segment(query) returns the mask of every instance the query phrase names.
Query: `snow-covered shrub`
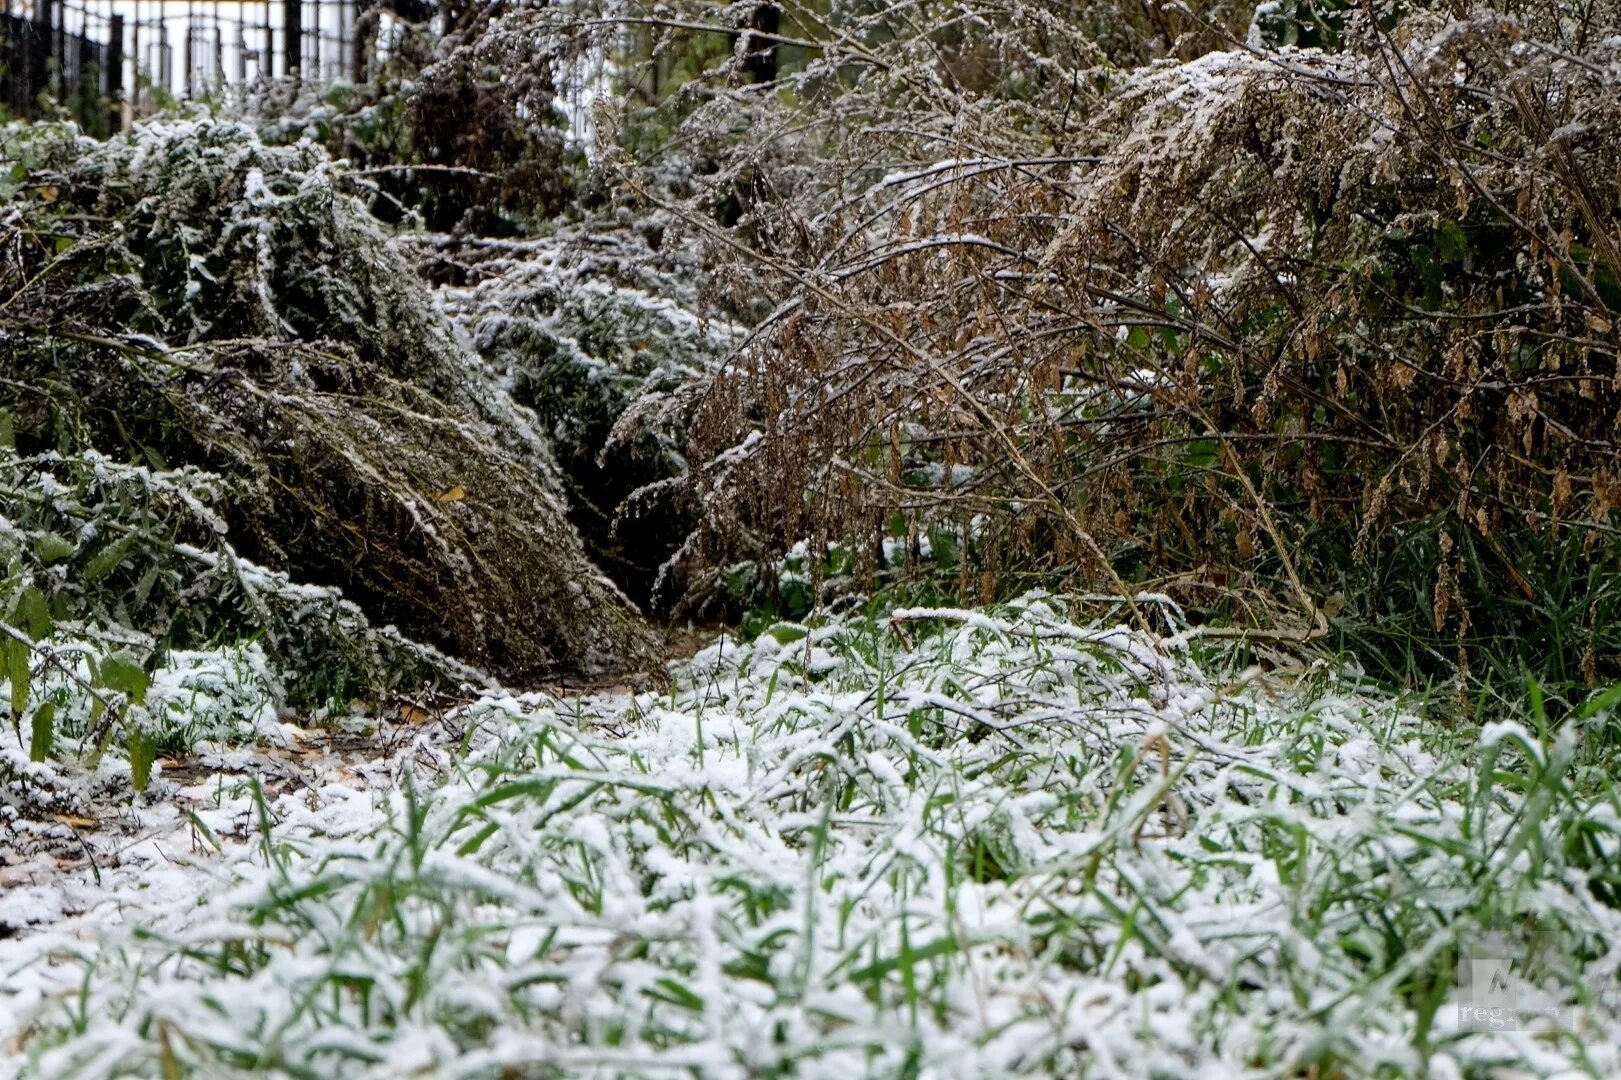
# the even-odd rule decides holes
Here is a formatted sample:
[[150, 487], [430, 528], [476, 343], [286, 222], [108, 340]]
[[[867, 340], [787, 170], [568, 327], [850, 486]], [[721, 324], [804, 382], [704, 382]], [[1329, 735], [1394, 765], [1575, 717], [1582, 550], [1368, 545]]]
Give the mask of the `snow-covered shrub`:
[[503, 4], [478, 5], [438, 43], [432, 58], [412, 80], [406, 100], [406, 116], [416, 157], [428, 168], [410, 177], [429, 227], [490, 232], [508, 227], [500, 215], [543, 218], [562, 212], [572, 191], [574, 176], [564, 138], [565, 119], [556, 105], [554, 80], [559, 61], [559, 40]]
[[94, 451], [66, 456], [52, 452], [26, 458], [0, 447], [0, 559], [9, 569], [7, 603], [29, 588], [40, 590], [56, 624], [149, 651], [155, 647], [193, 648], [254, 636], [288, 677], [292, 703], [311, 706], [356, 690], [435, 680], [452, 683], [475, 677], [471, 670], [387, 628], [373, 627], [361, 610], [335, 590], [298, 583], [241, 557], [226, 539], [228, 526], [221, 514], [229, 485], [219, 476], [188, 467], [170, 471], [117, 463]]
[[153, 672], [152, 683], [145, 693], [145, 708], [150, 720], [150, 736], [179, 747], [189, 747], [201, 741], [237, 742], [275, 736], [278, 707], [285, 702], [285, 690], [257, 641], [213, 650], [172, 650], [165, 656], [163, 665]]
[[[568, 210], [582, 164], [577, 149], [565, 140], [566, 119], [555, 100], [554, 77], [566, 39], [544, 33], [509, 10], [523, 5], [477, 4], [437, 19], [407, 26], [401, 23], [384, 60], [361, 73], [359, 83], [307, 83], [289, 98], [286, 83], [247, 90], [244, 106], [266, 141], [286, 144], [308, 139], [350, 164], [362, 180], [373, 213], [388, 221], [414, 216], [435, 231], [508, 235]], [[358, 33], [375, 26], [380, 7], [362, 12]]]
[[236, 552], [297, 581], [338, 588], [377, 618], [507, 676], [640, 662], [648, 646], [637, 613], [589, 561], [569, 524], [549, 441], [479, 360], [465, 349], [420, 279], [390, 245], [321, 150], [309, 144], [270, 148], [242, 125], [202, 121], [145, 127], [102, 145], [68, 140], [23, 166], [28, 175], [0, 220], [0, 327], [14, 359], [8, 375], [18, 386], [12, 422], [22, 454], [100, 452], [114, 460], [140, 459], [159, 471], [190, 465], [222, 477], [224, 500], [214, 508]]
[[696, 283], [702, 275], [693, 253], [680, 248], [654, 251], [634, 227], [643, 219], [627, 212], [623, 221], [608, 220], [563, 228], [544, 238], [522, 241], [437, 239], [426, 246], [424, 264], [453, 260], [467, 284], [443, 289], [448, 311], [518, 403], [534, 410], [551, 441], [567, 490], [570, 515], [595, 558], [637, 597], [647, 597], [655, 572], [692, 525], [681, 518], [653, 525], [648, 499], [626, 505], [632, 493], [686, 476], [686, 392], [741, 338], [741, 331], [723, 319], [704, 317]]
[[0, 445], [0, 681], [4, 734], [0, 738], [0, 799], [13, 809], [49, 807], [76, 772], [57, 765], [93, 766], [107, 753], [129, 764], [124, 776], [144, 788], [156, 754], [182, 752], [200, 740], [252, 740], [265, 733], [274, 708], [319, 709], [354, 696], [434, 684], [453, 687], [481, 681], [479, 673], [386, 627], [376, 627], [336, 590], [299, 584], [239, 556], [226, 538], [227, 525], [220, 513], [231, 484], [193, 466], [170, 470], [114, 462], [94, 451], [24, 455]]

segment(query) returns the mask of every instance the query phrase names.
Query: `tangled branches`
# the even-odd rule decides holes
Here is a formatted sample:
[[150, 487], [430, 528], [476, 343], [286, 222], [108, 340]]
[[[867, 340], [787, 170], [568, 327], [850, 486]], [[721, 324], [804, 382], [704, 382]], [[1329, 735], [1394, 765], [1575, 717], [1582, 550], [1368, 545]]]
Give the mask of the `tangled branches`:
[[[1621, 644], [1607, 633], [1614, 589], [1582, 590], [1569, 576], [1615, 563], [1614, 508], [1621, 497], [1618, 178], [1621, 161], [1621, 65], [1613, 6], [1477, 10], [1463, 18], [1362, 8], [1288, 14], [1270, 6], [1240, 41], [1230, 20], [1212, 38], [1135, 36], [1133, 49], [1026, 6], [960, 4], [916, 14], [841, 9], [820, 21], [803, 12], [785, 38], [814, 38], [781, 94], [762, 96], [721, 71], [686, 104], [689, 129], [747, 115], [753, 133], [683, 208], [731, 270], [720, 278], [774, 310], [728, 368], [710, 381], [694, 426], [695, 496], [707, 509], [687, 556], [712, 563], [779, 552], [803, 537], [853, 540], [874, 569], [941, 529], [957, 539], [959, 590], [990, 595], [1023, 572], [1082, 584], [1167, 590], [1207, 614], [1320, 634], [1338, 611], [1424, 639], [1424, 650], [1537, 632], [1562, 603], [1558, 648], [1586, 682], [1618, 667]], [[713, 207], [742, 191], [747, 208], [735, 229], [717, 223]]]

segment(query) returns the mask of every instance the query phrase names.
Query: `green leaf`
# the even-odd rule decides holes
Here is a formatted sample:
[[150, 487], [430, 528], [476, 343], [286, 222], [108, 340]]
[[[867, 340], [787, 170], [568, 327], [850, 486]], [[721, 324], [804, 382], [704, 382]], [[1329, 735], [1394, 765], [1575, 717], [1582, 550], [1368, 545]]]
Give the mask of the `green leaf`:
[[[89, 720], [92, 726], [100, 719], [107, 707], [106, 701], [99, 695], [91, 695]], [[89, 670], [90, 680], [92, 684], [99, 687], [103, 685], [100, 674], [100, 664], [94, 655], [86, 654], [84, 658]]]
[[54, 735], [54, 721], [57, 705], [53, 702], [45, 702], [36, 709], [32, 718], [30, 750], [30, 761], [37, 763], [45, 761], [50, 754]]
[[135, 588], [135, 596], [138, 603], [145, 603], [159, 577], [160, 571], [160, 566], [154, 562], [142, 575]]
[[32, 651], [27, 644], [8, 637], [5, 641], [5, 654], [7, 675], [11, 685], [11, 702], [14, 724], [20, 724], [21, 717], [26, 713], [30, 689], [30, 662]]
[[1194, 468], [1213, 468], [1217, 463], [1219, 456], [1219, 450], [1218, 443], [1213, 439], [1200, 439], [1188, 443], [1184, 451], [1184, 460], [1187, 465]]
[[217, 853], [223, 853], [222, 845], [214, 832], [194, 811], [187, 809], [184, 814], [194, 830], [198, 832], [208, 844]]
[[127, 739], [127, 746], [130, 760], [133, 786], [137, 792], [144, 791], [150, 782], [152, 765], [155, 759], [155, 747], [151, 739], [137, 727], [131, 724]]
[[953, 953], [960, 948], [954, 935], [947, 935], [915, 950], [904, 945], [899, 955], [878, 960], [850, 973], [850, 980], [861, 982], [881, 979], [898, 970], [908, 970], [917, 963]]
[[47, 532], [38, 537], [34, 543], [34, 553], [41, 562], [48, 565], [70, 557], [76, 551], [74, 544], [55, 532]]
[[36, 642], [49, 637], [53, 623], [49, 602], [42, 591], [30, 584], [19, 596], [13, 613], [15, 622]]
[[1462, 228], [1457, 222], [1446, 220], [1441, 222], [1436, 231], [1436, 248], [1441, 257], [1448, 262], [1456, 262], [1462, 259], [1467, 250], [1467, 240]]
[[1587, 701], [1579, 711], [1579, 717], [1583, 720], [1588, 720], [1614, 709], [1621, 704], [1621, 685], [1613, 686]]
[[766, 632], [781, 644], [785, 645], [802, 639], [807, 636], [808, 632], [803, 626], [787, 623], [777, 623], [769, 628]]
[[703, 1011], [704, 1002], [702, 997], [675, 980], [666, 977], [655, 980], [653, 988], [644, 991], [648, 996], [699, 1012]]
[[83, 575], [87, 582], [95, 582], [104, 578], [117, 569], [135, 543], [135, 534], [127, 534], [100, 549], [89, 561], [84, 568]]
[[124, 693], [134, 705], [144, 703], [145, 695], [151, 684], [151, 677], [132, 654], [124, 649], [106, 656], [99, 666], [99, 684], [105, 688]]

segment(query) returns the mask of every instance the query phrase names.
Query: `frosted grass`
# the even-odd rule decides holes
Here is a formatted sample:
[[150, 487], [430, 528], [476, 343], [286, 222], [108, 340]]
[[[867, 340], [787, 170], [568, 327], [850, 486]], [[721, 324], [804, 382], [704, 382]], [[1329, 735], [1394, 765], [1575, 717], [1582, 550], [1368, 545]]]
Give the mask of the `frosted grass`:
[[[538, 697], [487, 697], [462, 712], [467, 752], [433, 751], [378, 800], [375, 833], [346, 829], [323, 831], [317, 807], [244, 796], [255, 841], [209, 874], [205, 896], [52, 947], [0, 950], [0, 982], [24, 981], [13, 1038], [22, 1075], [550, 1076], [977, 1076], [1618, 1075], [1621, 1034], [1608, 981], [1621, 959], [1616, 901], [1617, 802], [1600, 752], [1609, 714], [1597, 706], [1551, 730], [1532, 700], [1522, 722], [1457, 733], [1327, 670], [1261, 673], [1170, 629], [1164, 636], [1069, 621], [1056, 601], [1034, 596], [1010, 607], [976, 612], [914, 611], [812, 627], [781, 625], [748, 646], [723, 640], [676, 669], [673, 690], [578, 710]], [[1479, 956], [1511, 958], [1548, 1007], [1497, 1031], [1460, 1026], [1459, 970]]]

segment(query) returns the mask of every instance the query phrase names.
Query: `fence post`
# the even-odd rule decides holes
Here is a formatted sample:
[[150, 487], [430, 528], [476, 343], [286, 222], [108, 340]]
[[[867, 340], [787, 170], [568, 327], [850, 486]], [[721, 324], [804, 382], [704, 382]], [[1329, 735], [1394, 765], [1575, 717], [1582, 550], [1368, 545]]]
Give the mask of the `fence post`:
[[17, 107], [17, 69], [26, 66], [26, 41], [27, 29], [23, 28], [21, 33], [14, 34], [12, 19], [13, 0], [4, 0], [4, 25], [0, 29], [0, 105], [14, 111], [21, 112]]
[[131, 74], [129, 88], [130, 114], [132, 118], [139, 112], [141, 105], [141, 0], [132, 0], [132, 13], [130, 63]]
[[372, 4], [362, 0], [344, 6], [343, 10], [348, 10], [350, 14], [350, 23], [349, 60], [352, 70], [349, 75], [355, 84], [360, 85], [369, 82], [370, 74], [369, 38], [373, 36], [368, 33], [371, 23], [367, 22], [364, 28], [362, 22], [371, 19], [370, 11]]
[[188, 101], [192, 99], [194, 90], [193, 86], [195, 71], [194, 45], [197, 34], [194, 7], [193, 3], [188, 0], [186, 16], [186, 34], [183, 53], [184, 76], [184, 85], [183, 98]]
[[124, 17], [119, 13], [110, 16], [103, 93], [108, 103], [109, 125], [112, 132], [123, 131], [124, 71]]
[[300, 77], [302, 65], [302, 0], [283, 0], [285, 66], [286, 74], [296, 81]]
[[[35, 21], [39, 31], [38, 39], [44, 50], [39, 65], [39, 69], [43, 77], [39, 86], [30, 89], [37, 91], [41, 89], [50, 89], [55, 76], [52, 69], [52, 61], [58, 55], [58, 45], [55, 24], [54, 0], [37, 0], [35, 11]], [[60, 69], [59, 61], [56, 68]]]
[[73, 73], [73, 85], [64, 87], [64, 98], [71, 103], [76, 121], [90, 133], [94, 133], [101, 120], [100, 74], [96, 69], [98, 49], [89, 36], [87, 12], [82, 14], [80, 32], [73, 47], [76, 57]]

